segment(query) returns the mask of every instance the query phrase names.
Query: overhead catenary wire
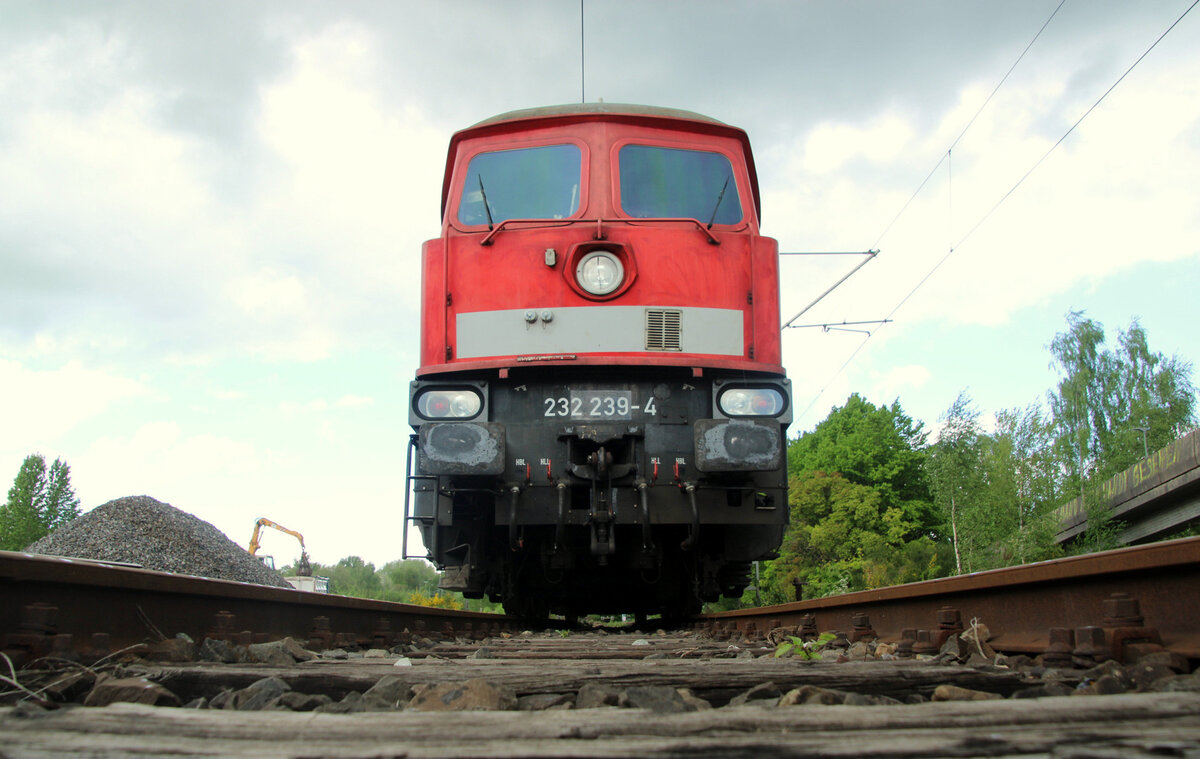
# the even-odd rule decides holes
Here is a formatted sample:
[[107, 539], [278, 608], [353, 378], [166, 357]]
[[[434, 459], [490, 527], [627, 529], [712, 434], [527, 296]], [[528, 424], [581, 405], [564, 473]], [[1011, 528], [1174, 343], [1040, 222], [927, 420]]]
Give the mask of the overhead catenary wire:
[[1026, 172], [968, 231], [951, 250], [958, 248], [974, 233], [1067, 138], [1106, 98], [1161, 41], [1199, 4], [1200, 0], [1194, 0], [1191, 4], [1121, 75], [1063, 134]]
[[[883, 323], [890, 322], [896, 313], [933, 275], [995, 212], [1021, 185], [1067, 138], [1186, 16], [1199, 4], [1200, 0], [1194, 0], [1167, 28], [1059, 138], [996, 202], [934, 265], [905, 295], [890, 311]], [[816, 403], [832, 383], [846, 368], [879, 330], [878, 329], [866, 335], [855, 349], [823, 386], [799, 415], [803, 417]], [[883, 238], [887, 232], [950, 154], [953, 148], [965, 133], [965, 128], [897, 215], [888, 225], [879, 239]], [[1050, 18], [1054, 16], [1064, 3], [1060, 3]], [[1042, 33], [1040, 29], [1034, 40]]]
[[859, 264], [819, 295], [789, 320], [782, 325], [781, 329], [786, 329], [793, 326], [793, 322], [809, 310], [880, 253], [877, 249], [863, 252], [853, 253], [834, 253], [820, 252], [808, 254], [800, 253], [791, 253], [779, 255], [862, 255], [867, 256]]
[[584, 103], [588, 102], [587, 77], [587, 48], [583, 45], [588, 41], [583, 36], [583, 0], [580, 0], [580, 102]]
[[879, 244], [895, 224], [904, 214], [929, 181], [936, 173], [943, 163], [948, 160], [953, 149], [961, 140], [1025, 56], [1067, 0], [1060, 0], [1059, 3], [1007, 71], [949, 146], [898, 212], [887, 225], [872, 247], [878, 248]]

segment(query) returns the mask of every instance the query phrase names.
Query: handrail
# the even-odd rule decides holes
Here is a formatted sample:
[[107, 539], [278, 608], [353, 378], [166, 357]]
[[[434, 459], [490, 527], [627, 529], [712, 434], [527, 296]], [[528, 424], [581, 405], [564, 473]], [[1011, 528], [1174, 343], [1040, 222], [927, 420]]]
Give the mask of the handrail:
[[[480, 242], [480, 246], [490, 246], [500, 231], [510, 224], [535, 224], [548, 227], [567, 226], [583, 223], [596, 223], [598, 231], [603, 223], [649, 223], [682, 222], [694, 224], [706, 237], [709, 243], [715, 245], [720, 245], [720, 241], [702, 221], [691, 217], [646, 217], [612, 218], [599, 217], [592, 219], [583, 218], [566, 220], [528, 219], [520, 219], [516, 218], [506, 219], [496, 224]], [[595, 239], [604, 239], [600, 232]]]

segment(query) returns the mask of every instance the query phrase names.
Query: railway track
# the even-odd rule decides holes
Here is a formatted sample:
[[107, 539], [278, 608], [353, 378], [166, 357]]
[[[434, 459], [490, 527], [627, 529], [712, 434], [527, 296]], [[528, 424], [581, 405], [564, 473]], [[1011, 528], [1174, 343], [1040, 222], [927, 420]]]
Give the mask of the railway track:
[[[708, 616], [678, 630], [521, 630], [505, 617], [337, 597], [22, 554], [0, 553], [0, 644], [8, 657], [39, 666], [4, 676], [38, 697], [0, 710], [0, 755], [8, 759], [57, 756], [628, 756], [632, 755], [795, 756], [1200, 756], [1200, 675], [1186, 673], [1199, 662], [1195, 604], [1200, 538], [845, 596]], [[236, 647], [287, 635], [315, 652], [358, 648], [357, 658], [218, 663], [172, 660], [180, 632], [193, 641], [216, 637]], [[101, 690], [105, 676], [134, 690], [143, 702], [203, 707], [179, 709], [121, 703], [106, 708], [42, 709]], [[993, 648], [1012, 655], [981, 666], [955, 654], [959, 628], [986, 623]], [[843, 633], [810, 661], [772, 657], [780, 636], [806, 636], [817, 630]], [[107, 652], [110, 658], [88, 668], [56, 661], [54, 657], [94, 662]], [[1064, 696], [1116, 690], [1129, 692], [1099, 699]], [[500, 712], [437, 712], [467, 704]], [[257, 699], [277, 711], [244, 712]]]
[[0, 649], [18, 664], [43, 656], [94, 659], [125, 648], [182, 634], [198, 643], [205, 638], [218, 638], [244, 645], [289, 637], [318, 650], [337, 647], [386, 648], [409, 641], [413, 635], [437, 638], [480, 637], [511, 628], [510, 620], [500, 615], [424, 607], [149, 571], [124, 565], [0, 551]]
[[728, 612], [707, 617], [703, 623], [724, 630], [756, 631], [786, 626], [815, 631], [842, 630], [853, 640], [870, 636], [894, 642], [908, 638], [914, 652], [935, 653], [946, 638], [978, 619], [989, 627], [991, 647], [1006, 653], [1071, 655], [1122, 660], [1134, 657], [1154, 645], [1194, 660], [1200, 660], [1200, 564], [1200, 538], [1187, 538], [1093, 554], [771, 607]]
[[[1200, 538], [1192, 538], [790, 604], [709, 615], [694, 624], [722, 635], [734, 630], [753, 639], [781, 626], [809, 633], [842, 630], [851, 641], [870, 638], [891, 642], [910, 640], [915, 653], [935, 653], [946, 638], [978, 619], [990, 628], [990, 645], [999, 652], [1039, 655], [1048, 651], [1122, 660], [1156, 645], [1200, 661], [1200, 604], [1183, 601], [1200, 593]], [[183, 632], [197, 642], [212, 636], [243, 644], [290, 637], [319, 649], [336, 647], [389, 648], [414, 636], [479, 639], [516, 629], [513, 620], [500, 615], [438, 609], [176, 575], [81, 560], [0, 552], [0, 647], [18, 662], [54, 652], [96, 654]]]

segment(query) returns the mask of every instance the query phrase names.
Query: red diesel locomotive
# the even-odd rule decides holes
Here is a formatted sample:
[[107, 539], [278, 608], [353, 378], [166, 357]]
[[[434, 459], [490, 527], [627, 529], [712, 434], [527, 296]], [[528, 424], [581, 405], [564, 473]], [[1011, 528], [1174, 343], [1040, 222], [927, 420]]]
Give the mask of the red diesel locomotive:
[[785, 431], [791, 420], [791, 390], [781, 365], [777, 242], [759, 234], [759, 189], [746, 132], [698, 114], [670, 109], [598, 103], [531, 109], [494, 116], [452, 136], [442, 191], [442, 235], [423, 244], [421, 364], [411, 390], [406, 520], [420, 527], [430, 560], [443, 570], [442, 588], [502, 601], [507, 612], [527, 618], [588, 613], [694, 615], [704, 600], [740, 595], [750, 580], [751, 561], [774, 557], [787, 521]]

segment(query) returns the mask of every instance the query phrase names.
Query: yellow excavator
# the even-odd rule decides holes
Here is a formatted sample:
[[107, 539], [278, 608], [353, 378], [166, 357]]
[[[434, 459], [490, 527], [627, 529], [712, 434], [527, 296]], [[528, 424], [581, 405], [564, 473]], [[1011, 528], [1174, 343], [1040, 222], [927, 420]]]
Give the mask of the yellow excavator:
[[248, 548], [249, 554], [256, 557], [260, 546], [260, 535], [263, 527], [270, 527], [293, 536], [298, 539], [301, 547], [301, 555], [296, 567], [296, 575], [303, 577], [308, 577], [312, 575], [312, 570], [302, 534], [296, 531], [287, 528], [267, 518], [259, 518], [255, 523], [254, 530]]

